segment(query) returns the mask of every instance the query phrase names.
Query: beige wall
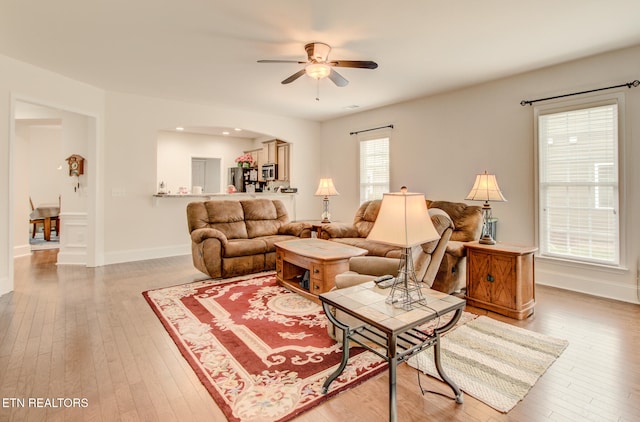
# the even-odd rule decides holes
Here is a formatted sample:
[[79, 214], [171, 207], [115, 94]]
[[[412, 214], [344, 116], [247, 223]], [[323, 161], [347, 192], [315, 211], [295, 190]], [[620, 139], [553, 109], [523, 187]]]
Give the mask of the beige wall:
[[[349, 132], [391, 124], [395, 126], [391, 133], [390, 153], [391, 167], [391, 190], [397, 190], [405, 183], [413, 191], [424, 192], [429, 199], [463, 201], [472, 186], [475, 174], [485, 170], [495, 173], [508, 203], [493, 203], [493, 215], [499, 219], [497, 231], [499, 240], [535, 244], [534, 120], [532, 107], [522, 107], [519, 101], [620, 84], [637, 79], [640, 74], [640, 46], [504, 79], [444, 94], [393, 105], [324, 123], [322, 127], [322, 170], [332, 177], [341, 195], [331, 199], [331, 210], [335, 220], [350, 221], [358, 205], [358, 140]], [[627, 237], [625, 260], [629, 270], [613, 270], [540, 260], [536, 262], [537, 282], [559, 286], [629, 301], [636, 301], [636, 264], [640, 250], [640, 215], [635, 211], [640, 205], [640, 188], [636, 163], [640, 161], [640, 119], [640, 88], [622, 89], [626, 99], [625, 153], [622, 161], [626, 168], [626, 190], [625, 225]]]
[[[357, 139], [348, 132], [392, 123], [391, 161], [392, 165], [392, 191], [403, 184], [434, 199], [461, 201], [470, 189], [475, 174], [486, 169], [496, 173], [508, 202], [494, 205], [494, 215], [499, 218], [498, 240], [535, 243], [533, 109], [519, 106], [521, 100], [616, 84], [638, 78], [640, 67], [640, 46], [456, 91], [377, 109], [322, 123], [222, 107], [205, 106], [104, 91], [0, 55], [0, 162], [7, 171], [0, 174], [0, 251], [0, 295], [13, 289], [11, 252], [13, 231], [13, 186], [8, 178], [14, 171], [10, 160], [13, 129], [12, 103], [17, 98], [90, 116], [87, 130], [91, 138], [86, 150], [91, 173], [88, 177], [87, 210], [90, 217], [89, 242], [95, 245], [95, 257], [90, 266], [189, 253], [189, 241], [186, 231], [183, 200], [154, 202], [151, 195], [157, 190], [156, 140], [158, 131], [179, 126], [218, 126], [239, 127], [277, 137], [291, 143], [292, 180], [299, 191], [296, 202], [298, 219], [317, 219], [321, 208], [321, 198], [313, 196], [319, 176], [332, 176], [341, 195], [331, 199], [331, 210], [335, 220], [350, 221], [358, 204], [357, 169]], [[636, 301], [635, 269], [640, 249], [640, 224], [634, 210], [640, 207], [638, 170], [634, 166], [640, 157], [639, 143], [640, 88], [625, 90], [627, 119], [625, 128], [626, 204], [624, 219], [627, 237], [625, 257], [629, 270], [605, 270], [541, 260], [536, 261], [537, 281], [629, 301]]]
[[[319, 156], [319, 123], [222, 107], [204, 106], [118, 93], [108, 93], [106, 102], [105, 185], [104, 207], [105, 217], [105, 263], [110, 263], [153, 258], [190, 253], [190, 240], [186, 226], [185, 208], [188, 200], [182, 198], [154, 201], [151, 195], [157, 191], [157, 144], [158, 130], [185, 126], [215, 126], [238, 127], [254, 132], [267, 134], [292, 143], [291, 176], [302, 197], [312, 195], [317, 176], [318, 161], [308, 158]], [[297, 218], [304, 218], [312, 213], [309, 201], [296, 201]]]

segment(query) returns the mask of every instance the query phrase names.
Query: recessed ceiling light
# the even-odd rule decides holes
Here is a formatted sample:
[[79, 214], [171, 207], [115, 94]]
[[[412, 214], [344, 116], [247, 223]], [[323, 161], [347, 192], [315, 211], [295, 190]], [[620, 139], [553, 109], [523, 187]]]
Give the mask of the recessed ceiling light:
[[176, 127], [176, 130], [179, 131], [184, 131], [184, 127]]
[[229, 135], [229, 132], [227, 131], [223, 131], [222, 134], [225, 135]]
[[238, 132], [243, 130], [240, 128], [235, 128], [234, 130]]

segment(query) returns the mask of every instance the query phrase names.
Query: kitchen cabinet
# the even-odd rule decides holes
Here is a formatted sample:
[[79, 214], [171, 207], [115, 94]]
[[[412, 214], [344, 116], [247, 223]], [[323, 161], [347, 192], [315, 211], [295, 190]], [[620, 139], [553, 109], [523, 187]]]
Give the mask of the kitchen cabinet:
[[253, 159], [252, 167], [256, 167], [260, 170], [260, 162], [259, 164], [260, 158], [260, 154], [262, 153], [262, 149], [255, 149], [253, 150], [248, 150], [243, 152], [246, 154], [250, 154]]
[[285, 143], [277, 145], [277, 154], [278, 174], [277, 181], [289, 181], [289, 152], [290, 146], [288, 143]]
[[534, 253], [538, 248], [531, 246], [517, 245], [499, 242], [494, 245], [484, 245], [476, 241], [465, 244], [467, 263], [467, 286], [466, 297], [468, 305], [492, 311], [516, 319], [524, 319], [533, 314], [535, 303]]
[[284, 142], [277, 139], [272, 140], [263, 142], [263, 152], [264, 158], [266, 163], [273, 163], [280, 164], [276, 161], [278, 160], [278, 145], [284, 144]]
[[290, 175], [289, 170], [290, 166], [289, 161], [289, 150], [290, 144], [277, 139], [263, 142], [263, 147], [256, 149], [244, 151], [244, 153], [250, 154], [254, 160], [252, 167], [256, 167], [258, 170], [258, 181], [262, 182], [266, 181], [262, 177], [262, 166], [265, 164], [278, 164], [278, 181], [289, 181]]

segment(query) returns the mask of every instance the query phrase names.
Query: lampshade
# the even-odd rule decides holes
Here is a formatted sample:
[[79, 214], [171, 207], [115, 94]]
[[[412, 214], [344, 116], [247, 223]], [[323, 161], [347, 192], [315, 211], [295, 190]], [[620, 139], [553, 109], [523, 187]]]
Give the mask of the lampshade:
[[506, 200], [502, 194], [497, 182], [495, 175], [485, 173], [476, 175], [476, 178], [473, 187], [465, 199], [467, 200], [488, 201], [501, 202], [505, 202]]
[[307, 75], [315, 79], [321, 79], [326, 77], [330, 75], [331, 70], [330, 66], [324, 63], [313, 63], [315, 64], [310, 64], [305, 67], [305, 71]]
[[319, 185], [316, 192], [315, 191], [315, 196], [332, 196], [339, 195], [334, 185], [332, 178], [322, 178], [319, 183]]
[[433, 225], [427, 209], [424, 194], [401, 192], [384, 194], [379, 212], [374, 225], [366, 239], [405, 248], [438, 239], [440, 236]]

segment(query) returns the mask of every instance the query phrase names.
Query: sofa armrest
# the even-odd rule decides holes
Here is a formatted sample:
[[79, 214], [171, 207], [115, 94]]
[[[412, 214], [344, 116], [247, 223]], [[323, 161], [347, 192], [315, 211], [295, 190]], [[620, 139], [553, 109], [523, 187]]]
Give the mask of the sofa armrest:
[[464, 245], [467, 242], [450, 240], [447, 244], [447, 247], [446, 252], [454, 257], [459, 258], [466, 256], [466, 250]]
[[202, 228], [191, 231], [191, 238], [194, 243], [198, 244], [208, 239], [215, 239], [219, 240], [222, 245], [226, 245], [228, 242], [227, 236], [219, 230], [211, 228]]
[[320, 237], [323, 239], [340, 238], [355, 238], [359, 237], [358, 230], [352, 225], [345, 223], [331, 223], [327, 224], [323, 224]]
[[311, 237], [311, 232], [312, 224], [305, 222], [290, 222], [282, 225], [278, 230], [278, 234], [295, 236], [305, 238]]

